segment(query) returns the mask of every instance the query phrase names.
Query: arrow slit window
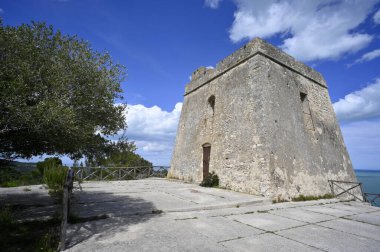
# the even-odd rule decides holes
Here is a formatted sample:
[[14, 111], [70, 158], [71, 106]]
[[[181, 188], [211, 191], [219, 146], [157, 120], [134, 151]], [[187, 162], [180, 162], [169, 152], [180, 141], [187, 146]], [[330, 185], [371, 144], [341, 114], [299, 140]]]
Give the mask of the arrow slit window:
[[307, 97], [307, 94], [301, 92], [300, 95], [300, 97], [302, 104], [303, 115], [305, 128], [309, 130], [315, 130], [313, 122], [310, 108], [309, 101]]

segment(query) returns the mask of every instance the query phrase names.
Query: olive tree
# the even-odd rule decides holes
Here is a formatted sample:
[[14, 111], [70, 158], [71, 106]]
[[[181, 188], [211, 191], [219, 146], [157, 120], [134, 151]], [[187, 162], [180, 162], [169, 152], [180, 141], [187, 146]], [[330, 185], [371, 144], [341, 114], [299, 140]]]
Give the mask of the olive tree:
[[0, 158], [29, 158], [34, 155], [49, 154], [66, 154], [74, 158], [78, 158], [104, 146], [110, 143], [106, 137], [126, 128], [124, 110], [126, 104], [115, 105], [115, 101], [122, 100], [122, 90], [120, 84], [126, 77], [125, 67], [115, 64], [108, 53], [95, 51], [89, 43], [75, 36], [65, 35], [44, 23], [23, 24], [17, 27], [5, 26], [0, 19]]

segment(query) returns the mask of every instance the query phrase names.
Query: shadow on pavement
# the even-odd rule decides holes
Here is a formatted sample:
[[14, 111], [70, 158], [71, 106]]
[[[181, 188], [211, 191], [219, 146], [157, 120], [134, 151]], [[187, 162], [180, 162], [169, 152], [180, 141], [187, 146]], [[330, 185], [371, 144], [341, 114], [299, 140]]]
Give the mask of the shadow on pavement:
[[[154, 204], [138, 197], [132, 197], [125, 195], [116, 195], [112, 193], [107, 193], [100, 191], [82, 191], [80, 192], [74, 192], [71, 209], [71, 213], [75, 218], [87, 220], [90, 219], [96, 219], [98, 220], [86, 221], [68, 225], [66, 240], [66, 248], [70, 248], [88, 239], [97, 234], [102, 233], [107, 236], [109, 236], [118, 232], [127, 230], [128, 226], [143, 222], [155, 217], [159, 217], [160, 211], [155, 208]], [[100, 235], [97, 239], [101, 239]], [[107, 216], [104, 220], [105, 215]]]
[[0, 208], [6, 207], [12, 210], [12, 214], [14, 219], [18, 221], [39, 220], [49, 219], [50, 218], [57, 215], [60, 211], [59, 203], [57, 199], [54, 199], [48, 195], [46, 191], [40, 190], [35, 192], [29, 191], [21, 191], [20, 188], [17, 192], [15, 188], [12, 188], [8, 191], [2, 190], [0, 197]]

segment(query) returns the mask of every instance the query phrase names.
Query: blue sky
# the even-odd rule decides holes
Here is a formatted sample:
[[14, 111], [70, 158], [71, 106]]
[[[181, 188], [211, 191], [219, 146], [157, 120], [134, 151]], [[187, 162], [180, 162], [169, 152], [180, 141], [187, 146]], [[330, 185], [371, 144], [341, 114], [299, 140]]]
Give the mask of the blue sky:
[[341, 125], [346, 144], [356, 169], [380, 169], [380, 0], [322, 0], [318, 1], [286, 0], [159, 0], [134, 1], [130, 0], [20, 0], [8, 1], [0, 0], [0, 14], [3, 18], [4, 24], [14, 26], [33, 21], [43, 21], [68, 34], [75, 34], [91, 43], [96, 50], [108, 50], [115, 61], [126, 66], [128, 70], [128, 78], [122, 85], [129, 108], [127, 118], [129, 127], [127, 133], [128, 137], [136, 142], [139, 148], [138, 153], [150, 160], [157, 165], [169, 165], [172, 148], [183, 99], [184, 88], [192, 72], [200, 66], [214, 66], [219, 61], [230, 54], [256, 36], [260, 37], [277, 46], [297, 59], [311, 66], [323, 74], [329, 86], [330, 96]]

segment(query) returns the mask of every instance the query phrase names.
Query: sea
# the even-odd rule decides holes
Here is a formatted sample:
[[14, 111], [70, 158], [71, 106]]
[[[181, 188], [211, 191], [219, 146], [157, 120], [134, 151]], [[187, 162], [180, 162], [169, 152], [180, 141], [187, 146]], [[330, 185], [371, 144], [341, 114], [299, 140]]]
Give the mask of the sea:
[[[367, 193], [378, 194], [378, 196], [373, 205], [380, 207], [380, 170], [355, 170], [356, 175], [358, 180], [362, 183], [363, 189], [364, 192]], [[376, 196], [369, 196], [370, 200], [371, 199]]]

